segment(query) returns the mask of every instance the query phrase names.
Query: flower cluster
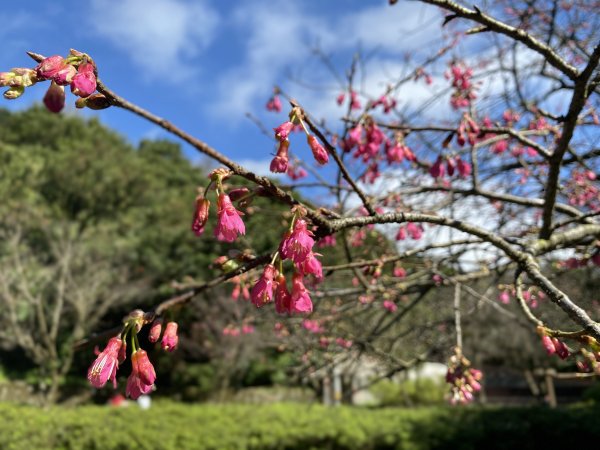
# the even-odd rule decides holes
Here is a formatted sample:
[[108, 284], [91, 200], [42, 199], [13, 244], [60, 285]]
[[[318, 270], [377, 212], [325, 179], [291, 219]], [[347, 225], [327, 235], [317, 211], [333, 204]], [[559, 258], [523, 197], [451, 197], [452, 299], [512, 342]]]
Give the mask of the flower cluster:
[[277, 152], [270, 165], [270, 170], [275, 173], [289, 173], [289, 155], [288, 155], [290, 143], [289, 138], [290, 133], [295, 130], [296, 126], [299, 125], [306, 135], [308, 144], [317, 163], [323, 165], [327, 163], [329, 159], [329, 155], [324, 147], [315, 136], [308, 131], [302, 117], [302, 113], [299, 108], [293, 108], [289, 115], [289, 120], [274, 128], [275, 138], [279, 143]]
[[266, 109], [269, 111], [278, 113], [282, 111], [282, 105], [281, 100], [278, 94], [280, 94], [279, 93], [278, 89], [276, 89], [273, 95], [268, 101], [266, 104]]
[[[126, 395], [133, 399], [137, 399], [141, 394], [147, 394], [153, 390], [156, 377], [155, 369], [149, 359], [146, 351], [140, 348], [137, 335], [146, 322], [145, 316], [142, 311], [136, 310], [126, 318], [123, 331], [117, 336], [111, 338], [103, 351], [97, 353], [97, 357], [88, 370], [87, 378], [94, 388], [102, 388], [110, 379], [115, 389], [117, 386], [116, 375], [119, 365], [125, 361], [127, 354], [126, 340], [129, 336], [131, 346], [131, 363], [132, 371], [128, 378], [126, 388]], [[161, 343], [161, 347], [166, 351], [171, 352], [178, 346], [177, 322], [167, 322]], [[153, 343], [160, 339], [162, 324], [162, 319], [157, 319], [152, 324], [149, 331], [148, 340]]]
[[446, 375], [446, 382], [449, 383], [451, 390], [449, 400], [451, 404], [467, 404], [474, 400], [474, 394], [482, 389], [480, 383], [483, 376], [481, 371], [470, 367], [471, 365], [469, 360], [463, 356], [460, 348], [456, 347], [455, 354], [450, 357], [448, 363], [448, 367]]
[[98, 110], [111, 106], [108, 100], [103, 94], [95, 93], [97, 86], [96, 66], [89, 55], [72, 49], [67, 57], [56, 55], [45, 58], [33, 69], [21, 68], [15, 68], [8, 72], [0, 72], [0, 86], [9, 88], [4, 94], [5, 99], [15, 99], [21, 96], [26, 88], [43, 81], [50, 81], [51, 83], [43, 99], [44, 104], [51, 112], [58, 113], [64, 108], [65, 100], [65, 87], [70, 86], [71, 93], [79, 97], [75, 104], [79, 108], [87, 107]]
[[[358, 95], [355, 90], [350, 90], [350, 103], [349, 105], [351, 110], [357, 110], [361, 109], [362, 106], [358, 97]], [[345, 96], [346, 96], [344, 92], [341, 92], [336, 98], [336, 103], [340, 106], [342, 106], [345, 100]]]
[[453, 63], [450, 67], [449, 71], [445, 74], [445, 77], [452, 80], [451, 84], [454, 89], [450, 101], [451, 106], [455, 109], [465, 108], [470, 106], [471, 102], [477, 98], [475, 91], [475, 86], [472, 81], [473, 73], [472, 69], [460, 63]]
[[560, 359], [566, 359], [570, 354], [569, 348], [567, 347], [565, 343], [554, 337], [549, 336], [546, 328], [540, 326], [536, 329], [541, 338], [544, 347], [548, 355], [556, 354]]
[[[312, 312], [313, 306], [309, 293], [304, 283], [304, 277], [311, 274], [318, 281], [323, 278], [321, 262], [317, 259], [318, 254], [313, 252], [315, 241], [306, 221], [303, 217], [304, 211], [300, 208], [295, 208], [292, 222], [281, 243], [271, 263], [266, 265], [261, 276], [254, 285], [250, 293], [250, 298], [255, 306], [260, 307], [274, 300], [276, 312], [280, 314], [303, 313]], [[294, 265], [294, 272], [292, 278], [292, 290], [289, 292], [283, 269], [283, 260], [291, 260]], [[275, 260], [280, 259], [279, 270], [275, 268]]]
[[229, 195], [224, 192], [222, 181], [232, 173], [225, 169], [216, 169], [209, 175], [210, 181], [209, 185], [206, 189], [204, 195], [199, 195], [196, 199], [196, 205], [191, 227], [192, 231], [198, 236], [202, 235], [209, 216], [210, 202], [206, 197], [206, 193], [213, 184], [216, 185], [217, 205], [217, 222], [214, 232], [215, 237], [220, 241], [229, 242], [233, 242], [239, 235], [245, 235], [245, 226], [241, 217], [242, 213], [233, 206], [232, 200], [242, 201], [250, 194], [247, 188], [242, 188], [231, 191]]

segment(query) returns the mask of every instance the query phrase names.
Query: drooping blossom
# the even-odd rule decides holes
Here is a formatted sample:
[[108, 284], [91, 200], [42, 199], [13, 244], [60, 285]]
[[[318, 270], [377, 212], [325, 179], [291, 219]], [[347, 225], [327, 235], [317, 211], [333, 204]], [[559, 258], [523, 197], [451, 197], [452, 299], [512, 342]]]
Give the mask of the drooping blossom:
[[162, 322], [163, 322], [161, 318], [159, 318], [154, 320], [151, 326], [148, 336], [148, 340], [152, 343], [154, 343], [158, 341], [160, 337], [162, 330]]
[[191, 228], [195, 235], [198, 236], [202, 235], [209, 216], [210, 201], [202, 196], [198, 196], [196, 199], [196, 205]]
[[166, 351], [170, 352], [174, 351], [178, 344], [178, 335], [177, 333], [178, 329], [178, 323], [171, 321], [166, 324], [165, 329], [161, 343], [161, 348]]
[[140, 397], [140, 395], [149, 393], [151, 391], [156, 379], [156, 374], [153, 366], [144, 350], [140, 349], [131, 354], [131, 359], [132, 371], [127, 381], [126, 391], [126, 395], [134, 400]]
[[275, 267], [271, 264], [267, 264], [264, 268], [262, 275], [253, 287], [250, 293], [252, 302], [256, 307], [260, 307], [269, 302], [273, 299], [274, 278], [276, 273]]
[[321, 262], [316, 258], [316, 254], [311, 251], [303, 262], [297, 265], [298, 270], [304, 275], [313, 274], [318, 281], [323, 280], [322, 266]]
[[337, 105], [341, 106], [343, 104], [345, 97], [345, 93], [343, 92], [337, 95], [336, 100]]
[[278, 314], [282, 314], [291, 313], [291, 295], [287, 288], [286, 280], [284, 275], [280, 273], [277, 277], [276, 282], [277, 284], [275, 292], [275, 309]]
[[300, 179], [304, 178], [308, 175], [306, 171], [302, 166], [289, 164], [288, 167], [286, 174], [294, 181]]
[[292, 313], [308, 313], [312, 312], [313, 308], [313, 304], [307, 289], [304, 285], [303, 280], [303, 275], [299, 273], [294, 273], [292, 283], [292, 288], [290, 305], [290, 309]]
[[54, 113], [58, 113], [64, 108], [65, 102], [65, 94], [64, 87], [58, 85], [53, 81], [52, 81], [43, 99], [44, 104], [48, 110]]
[[434, 163], [430, 168], [429, 171], [430, 175], [434, 178], [441, 178], [444, 176], [445, 170], [443, 165], [443, 161], [442, 156], [438, 156], [437, 160]]
[[327, 163], [329, 159], [328, 153], [323, 146], [317, 139], [314, 135], [309, 135], [307, 138], [308, 143], [315, 159], [319, 164], [323, 165]]
[[294, 225], [293, 231], [282, 241], [280, 250], [283, 258], [292, 260], [298, 264], [303, 262], [311, 251], [314, 245], [314, 241], [312, 237], [312, 232], [308, 230], [307, 224], [304, 219], [297, 219]]
[[282, 110], [282, 104], [279, 95], [275, 94], [269, 100], [266, 105], [266, 109], [269, 111], [276, 112], [281, 112]]
[[245, 235], [245, 226], [241, 218], [240, 212], [236, 210], [227, 194], [223, 193], [219, 195], [217, 203], [218, 215], [218, 220], [214, 233], [218, 240], [228, 242], [233, 242], [236, 238], [238, 234]]
[[277, 138], [279, 141], [283, 141], [287, 139], [290, 133], [294, 128], [294, 124], [290, 121], [286, 121], [280, 125], [276, 128], [274, 128], [276, 140]]
[[288, 151], [290, 143], [291, 142], [287, 139], [281, 140], [276, 155], [273, 159], [270, 164], [270, 171], [276, 173], [284, 173], [288, 170], [289, 160]]
[[110, 378], [113, 383], [113, 385], [116, 389], [116, 374], [118, 366], [119, 353], [122, 346], [123, 342], [119, 337], [112, 337], [105, 348], [97, 357], [88, 370], [87, 378], [94, 387], [98, 388], [102, 388]]
[[73, 76], [71, 84], [71, 90], [73, 94], [83, 98], [90, 96], [96, 89], [97, 85], [96, 77], [94, 73], [94, 66], [88, 62], [84, 62], [79, 67], [75, 76]]

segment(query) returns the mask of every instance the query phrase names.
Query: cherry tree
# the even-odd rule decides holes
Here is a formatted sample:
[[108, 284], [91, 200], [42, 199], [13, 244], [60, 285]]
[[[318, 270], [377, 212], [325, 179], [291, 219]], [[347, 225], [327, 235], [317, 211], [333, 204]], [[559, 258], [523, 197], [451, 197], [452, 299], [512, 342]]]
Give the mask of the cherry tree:
[[[59, 112], [66, 102], [65, 88], [70, 88], [77, 108], [123, 108], [163, 128], [218, 164], [200, 190], [193, 213], [192, 231], [201, 239], [214, 239], [235, 245], [246, 232], [245, 222], [253, 220], [252, 199], [262, 197], [286, 206], [279, 247], [257, 255], [247, 243], [215, 262], [221, 273], [214, 279], [177, 284], [181, 292], [147, 311], [135, 310], [119, 326], [96, 337], [110, 341], [89, 369], [88, 378], [96, 388], [112, 381], [130, 346], [132, 369], [126, 392], [133, 398], [151, 391], [156, 380], [154, 369], [137, 337], [142, 327], [150, 327], [150, 342], [161, 341], [166, 352], [177, 348], [177, 323], [162, 323], [166, 311], [188, 304], [201, 293], [227, 282], [233, 285], [232, 297], [248, 299], [256, 310], [247, 313], [275, 327], [269, 340], [275, 345], [300, 346], [305, 365], [314, 365], [314, 353], [375, 355], [390, 364], [391, 372], [406, 368], [438, 351], [449, 356], [448, 377], [454, 402], [467, 403], [480, 388], [481, 372], [473, 368], [463, 353], [462, 319], [468, 312], [463, 299], [481, 301], [537, 334], [548, 354], [577, 359], [580, 371], [600, 373], [600, 325], [590, 311], [590, 299], [570, 295], [560, 284], [559, 272], [600, 265], [600, 209], [598, 131], [600, 39], [596, 1], [499, 1], [468, 7], [449, 0], [422, 0], [439, 10], [445, 40], [427, 56], [407, 58], [403, 74], [394, 74], [387, 84], [367, 87], [358, 82], [362, 65], [357, 57], [328, 97], [338, 108], [338, 122], [304, 108], [302, 98], [277, 86], [266, 103], [267, 110], [286, 117], [274, 127], [271, 171], [284, 177], [265, 177], [248, 170], [202, 140], [122, 97], [100, 81], [98, 68], [89, 54], [73, 50], [66, 56], [28, 53], [38, 64], [35, 68], [17, 68], [0, 74], [6, 99], [16, 99], [34, 84], [50, 82], [44, 101], [50, 111]], [[243, 325], [227, 324], [222, 335], [240, 339], [254, 332], [254, 324], [245, 319]], [[406, 98], [416, 88], [425, 93], [416, 105]], [[213, 237], [204, 232], [208, 221], [215, 221]], [[448, 335], [454, 335], [455, 349], [448, 354]], [[507, 303], [519, 304], [520, 314], [506, 308]], [[412, 336], [410, 350], [402, 345]]]

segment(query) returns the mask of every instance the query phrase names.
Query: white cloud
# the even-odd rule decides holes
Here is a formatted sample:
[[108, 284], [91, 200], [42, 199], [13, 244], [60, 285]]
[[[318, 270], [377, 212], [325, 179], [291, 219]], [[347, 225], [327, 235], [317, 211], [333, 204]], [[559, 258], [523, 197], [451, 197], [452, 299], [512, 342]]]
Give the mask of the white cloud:
[[[112, 2], [108, 0], [92, 0], [91, 27], [100, 35], [105, 37], [124, 52], [150, 77], [169, 76], [169, 79], [179, 81], [193, 75], [183, 62], [187, 59], [195, 56], [211, 42], [220, 19], [215, 10], [209, 7], [206, 1], [200, 0], [189, 2], [182, 0], [122, 0], [118, 2]], [[185, 71], [180, 69], [186, 67]]]
[[[336, 17], [317, 16], [308, 10], [301, 9], [302, 3], [269, 1], [250, 5], [243, 4], [233, 13], [233, 23], [247, 32], [245, 56], [238, 65], [224, 74], [218, 85], [215, 112], [222, 116], [230, 117], [241, 117], [243, 112], [254, 109], [259, 104], [266, 102], [273, 84], [282, 82], [283, 69], [287, 67], [297, 68], [306, 64], [310, 57], [311, 47], [317, 43], [325, 53], [334, 52], [338, 53], [352, 51], [360, 46], [366, 55], [374, 51], [383, 51], [393, 55], [395, 59], [394, 66], [398, 66], [404, 52], [419, 46], [425, 47], [433, 41], [441, 42], [438, 17], [435, 8], [429, 8], [413, 3], [402, 3], [392, 7], [385, 4], [340, 14]], [[304, 71], [311, 82], [315, 80], [331, 83], [331, 76], [322, 65], [316, 75], [313, 71]], [[309, 97], [323, 98], [322, 93], [301, 92]], [[292, 82], [283, 87], [294, 86]]]

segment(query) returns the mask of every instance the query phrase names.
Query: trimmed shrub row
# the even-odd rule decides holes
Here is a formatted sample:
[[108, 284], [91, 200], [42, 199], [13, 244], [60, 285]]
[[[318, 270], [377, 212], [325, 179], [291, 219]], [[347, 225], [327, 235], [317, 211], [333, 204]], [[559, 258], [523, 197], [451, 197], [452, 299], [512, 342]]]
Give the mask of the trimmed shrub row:
[[58, 407], [46, 410], [20, 406], [0, 405], [0, 448], [4, 450], [117, 450], [136, 449], [159, 450], [215, 450], [240, 449], [280, 450], [337, 449], [359, 450], [382, 449], [488, 449], [586, 448], [589, 443], [600, 442], [600, 408], [584, 407], [554, 410], [540, 408], [506, 409], [458, 408], [382, 409], [373, 410], [347, 407], [327, 408], [317, 405], [283, 404], [257, 406], [251, 405], [189, 405], [166, 402], [156, 402], [150, 410], [142, 411], [134, 405], [128, 408], [89, 406], [70, 409]]

